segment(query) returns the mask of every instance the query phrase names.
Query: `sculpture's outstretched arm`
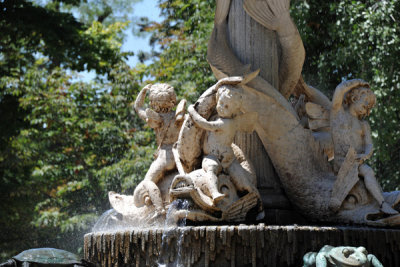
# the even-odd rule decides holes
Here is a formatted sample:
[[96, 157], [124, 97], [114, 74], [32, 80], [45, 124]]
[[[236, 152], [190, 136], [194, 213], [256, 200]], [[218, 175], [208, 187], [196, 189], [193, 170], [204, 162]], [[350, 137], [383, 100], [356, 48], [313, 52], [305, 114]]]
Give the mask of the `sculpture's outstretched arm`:
[[188, 111], [195, 124], [201, 128], [210, 131], [215, 131], [220, 130], [224, 123], [221, 121], [210, 121], [210, 122], [205, 119], [200, 115], [198, 114], [193, 105], [190, 105], [188, 109]]
[[296, 93], [298, 98], [301, 94], [305, 94], [307, 97], [308, 102], [312, 102], [321, 106], [327, 110], [331, 110], [332, 103], [327, 96], [317, 89], [309, 85], [304, 82], [303, 77], [300, 77], [300, 78], [297, 85], [295, 89], [295, 95]]
[[366, 82], [360, 79], [352, 79], [354, 80], [345, 81], [339, 84], [336, 88], [333, 96], [332, 105], [332, 111], [337, 111], [342, 108], [343, 101], [344, 97], [345, 94], [351, 90], [358, 87], [365, 87], [369, 88], [369, 84]]
[[134, 104], [134, 108], [139, 117], [145, 121], [147, 120], [146, 112], [144, 108], [143, 108], [146, 95], [147, 91], [149, 90], [152, 85], [150, 84], [148, 84], [142, 89], [138, 95]]
[[175, 124], [178, 124], [182, 122], [184, 118], [186, 106], [187, 101], [184, 99], [182, 99], [177, 106], [175, 114]]

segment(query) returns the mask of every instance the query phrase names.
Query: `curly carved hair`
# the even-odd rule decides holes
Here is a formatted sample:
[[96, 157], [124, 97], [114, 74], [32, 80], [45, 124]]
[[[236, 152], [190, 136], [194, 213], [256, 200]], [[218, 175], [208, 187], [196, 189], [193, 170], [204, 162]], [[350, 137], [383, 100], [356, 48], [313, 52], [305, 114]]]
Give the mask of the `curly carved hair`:
[[171, 85], [164, 83], [159, 83], [151, 86], [149, 92], [149, 98], [151, 107], [157, 112], [167, 112], [175, 106], [177, 100], [176, 99], [176, 95], [174, 89]]
[[349, 105], [356, 102], [360, 99], [362, 95], [366, 95], [368, 100], [368, 105], [367, 110], [368, 108], [368, 113], [369, 115], [370, 111], [374, 106], [376, 102], [376, 97], [372, 90], [370, 88], [362, 87], [357, 87], [347, 92], [344, 98], [344, 104]]

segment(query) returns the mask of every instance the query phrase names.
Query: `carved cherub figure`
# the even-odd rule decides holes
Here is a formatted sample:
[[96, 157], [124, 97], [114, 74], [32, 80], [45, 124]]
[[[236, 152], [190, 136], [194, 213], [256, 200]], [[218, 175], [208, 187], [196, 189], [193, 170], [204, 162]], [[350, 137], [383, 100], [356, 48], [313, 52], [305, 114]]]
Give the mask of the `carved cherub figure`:
[[242, 191], [255, 192], [259, 195], [256, 185], [256, 181], [250, 181], [249, 178], [254, 176], [249, 174], [240, 164], [236, 158], [232, 149], [232, 144], [237, 131], [253, 132], [258, 116], [256, 112], [241, 114], [240, 110], [241, 104], [241, 95], [235, 91], [231, 85], [226, 84], [214, 87], [217, 91], [217, 103], [216, 108], [218, 115], [214, 121], [208, 121], [197, 113], [193, 105], [189, 106], [188, 110], [192, 119], [197, 126], [208, 131], [203, 145], [204, 157], [202, 163], [202, 167], [207, 176], [207, 187], [214, 203], [215, 204], [225, 196], [218, 191], [217, 184], [218, 174], [224, 169], [230, 176], [238, 191]]
[[[336, 88], [333, 98], [330, 116], [330, 123], [333, 143], [334, 145], [334, 164], [335, 172], [339, 172], [338, 177], [343, 176], [346, 181], [343, 183], [339, 178], [336, 182], [332, 193], [331, 206], [338, 208], [342, 202], [341, 196], [347, 195], [353, 186], [358, 180], [358, 175], [362, 176], [367, 189], [380, 205], [381, 211], [388, 214], [398, 214], [384, 199], [381, 188], [378, 183], [371, 167], [363, 162], [371, 157], [373, 149], [370, 127], [367, 121], [363, 120], [370, 112], [376, 101], [376, 97], [369, 87], [369, 84], [362, 80], [356, 79], [343, 82]], [[345, 165], [350, 166], [355, 170], [352, 175], [346, 174], [341, 168]], [[345, 192], [340, 192], [343, 191], [338, 183], [348, 184], [352, 185], [345, 188]], [[355, 155], [351, 156], [352, 151]], [[351, 167], [346, 167], [347, 169], [351, 169]], [[358, 169], [353, 166], [358, 166]]]
[[[156, 184], [165, 176], [166, 172], [174, 170], [176, 167], [172, 149], [173, 144], [177, 141], [179, 132], [183, 122], [186, 100], [182, 100], [177, 107], [176, 111], [172, 110], [176, 103], [176, 95], [173, 87], [164, 83], [148, 85], [143, 88], [139, 94], [135, 102], [134, 107], [139, 117], [146, 121], [149, 126], [154, 129], [158, 146], [156, 159], [152, 163], [143, 180], [136, 188], [134, 192], [134, 197], [135, 205], [140, 206], [153, 204], [159, 212], [165, 213], [160, 192]], [[143, 109], [146, 93], [149, 92], [150, 108]]]
[[303, 256], [303, 267], [326, 267], [330, 266], [335, 267], [346, 267], [350, 266], [359, 267], [383, 267], [379, 260], [373, 254], [368, 254], [367, 250], [363, 247], [348, 247], [342, 246], [338, 247], [334, 247], [326, 245], [318, 252], [309, 252]]

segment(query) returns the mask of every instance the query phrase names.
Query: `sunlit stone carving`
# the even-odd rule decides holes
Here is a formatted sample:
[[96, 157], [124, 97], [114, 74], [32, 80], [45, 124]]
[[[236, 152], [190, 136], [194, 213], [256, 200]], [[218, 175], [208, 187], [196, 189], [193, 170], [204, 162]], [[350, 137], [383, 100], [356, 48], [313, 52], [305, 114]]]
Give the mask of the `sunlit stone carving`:
[[[163, 242], [180, 239], [184, 253], [180, 256], [190, 265], [214, 262], [226, 266], [261, 263], [270, 266], [297, 266], [302, 256], [319, 242], [320, 246], [334, 240], [331, 244], [373, 247], [375, 255], [387, 255], [381, 259], [398, 264], [397, 251], [400, 232], [396, 230], [368, 228], [362, 231], [356, 227], [314, 227], [249, 225], [231, 226], [208, 226], [173, 228], [146, 228], [146, 226], [165, 225], [166, 209], [172, 222], [189, 220], [196, 224], [203, 222], [252, 222], [263, 217], [262, 195], [258, 191], [255, 176], [257, 171], [241, 148], [233, 143], [233, 135], [240, 130], [256, 132], [276, 171], [281, 186], [293, 209], [300, 213], [308, 222], [369, 225], [383, 227], [400, 225], [400, 192], [382, 192], [370, 167], [363, 162], [373, 154], [369, 125], [362, 119], [372, 108], [375, 99], [367, 83], [360, 80], [345, 81], [337, 87], [332, 101], [320, 91], [304, 82], [301, 73], [305, 55], [303, 44], [297, 29], [289, 16], [289, 0], [217, 0], [214, 28], [209, 44], [207, 58], [218, 82], [203, 93], [185, 115], [185, 100], [172, 112], [177, 100], [171, 86], [163, 84], [146, 86], [138, 95], [135, 105], [136, 112], [156, 131], [158, 154], [143, 180], [136, 188], [133, 197], [110, 192], [109, 199], [115, 211], [108, 212], [100, 220], [118, 226], [138, 226], [126, 232], [88, 234], [85, 238], [85, 256], [105, 265], [117, 265], [121, 262], [152, 265], [162, 253]], [[279, 42], [279, 85], [274, 86], [236, 56], [231, 46], [228, 22], [239, 10], [230, 8], [233, 3], [237, 9], [238, 2], [250, 18], [273, 34], [273, 42]], [[307, 254], [307, 267], [321, 260], [345, 266], [351, 256], [370, 266], [381, 266], [378, 261], [361, 247], [325, 247], [318, 253]], [[179, 256], [176, 246], [169, 246], [169, 259]], [[146, 91], [150, 91], [150, 109], [143, 109]], [[375, 240], [385, 241], [390, 250], [383, 246], [374, 247]], [[247, 251], [244, 258], [235, 256], [236, 250]], [[273, 68], [278, 66], [275, 61], [270, 63]], [[294, 97], [294, 103], [289, 102], [290, 95]], [[177, 206], [184, 199], [186, 204]]]

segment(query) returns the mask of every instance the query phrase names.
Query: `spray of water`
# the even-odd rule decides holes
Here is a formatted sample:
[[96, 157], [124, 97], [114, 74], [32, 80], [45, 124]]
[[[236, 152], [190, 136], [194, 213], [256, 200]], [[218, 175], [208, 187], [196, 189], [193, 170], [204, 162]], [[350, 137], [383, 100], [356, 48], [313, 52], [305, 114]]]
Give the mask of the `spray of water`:
[[[162, 249], [158, 264], [159, 267], [184, 267], [184, 264], [182, 262], [182, 245], [184, 232], [181, 227], [186, 226], [187, 213], [189, 209], [189, 200], [179, 200], [172, 202], [168, 210], [166, 217], [162, 239]], [[172, 246], [177, 249], [177, 255], [172, 263], [169, 262], [168, 247]], [[182, 210], [186, 211], [185, 217], [181, 219], [176, 222], [175, 214], [177, 210]], [[174, 237], [178, 233], [176, 240]], [[175, 228], [177, 223], [178, 228], [179, 229]]]

